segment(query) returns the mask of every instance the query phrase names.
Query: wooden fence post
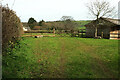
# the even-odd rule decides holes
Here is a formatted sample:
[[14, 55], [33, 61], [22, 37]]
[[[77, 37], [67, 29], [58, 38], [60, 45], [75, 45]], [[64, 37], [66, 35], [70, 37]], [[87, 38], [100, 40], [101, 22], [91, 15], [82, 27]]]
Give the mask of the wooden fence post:
[[53, 32], [55, 35], [55, 28], [53, 28]]
[[79, 33], [81, 32], [78, 30], [78, 37], [80, 37]]
[[83, 29], [81, 29], [82, 37], [83, 39]]
[[103, 38], [103, 31], [101, 37]]

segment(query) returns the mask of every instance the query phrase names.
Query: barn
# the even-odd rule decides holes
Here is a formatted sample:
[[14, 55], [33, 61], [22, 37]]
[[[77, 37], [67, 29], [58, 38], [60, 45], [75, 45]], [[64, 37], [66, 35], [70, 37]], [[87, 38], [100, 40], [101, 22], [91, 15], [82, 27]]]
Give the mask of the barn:
[[99, 21], [98, 23], [97, 20], [92, 21], [89, 23], [85, 25], [86, 29], [86, 37], [93, 38], [95, 37], [96, 25], [97, 27], [97, 36], [101, 36], [102, 38], [111, 39], [120, 39], [120, 20], [118, 19], [116, 19], [106, 18], [101, 17], [100, 16]]

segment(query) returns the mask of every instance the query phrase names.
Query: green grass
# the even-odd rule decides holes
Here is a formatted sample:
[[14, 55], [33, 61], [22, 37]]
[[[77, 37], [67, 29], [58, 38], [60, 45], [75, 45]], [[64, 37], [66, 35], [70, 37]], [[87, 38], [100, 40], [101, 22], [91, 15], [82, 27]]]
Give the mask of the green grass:
[[85, 27], [78, 27], [78, 30], [85, 29], [87, 28]]
[[85, 25], [91, 22], [90, 20], [86, 21], [75, 21], [76, 24], [77, 22], [77, 29], [81, 30], [79, 29], [85, 29], [87, 28], [83, 25]]
[[37, 77], [44, 78], [90, 78], [117, 78], [118, 76], [118, 40], [97, 39], [84, 38], [58, 37], [48, 37], [36, 38], [26, 37], [28, 38], [23, 38], [20, 42], [20, 46], [16, 46], [16, 49], [12, 49], [14, 50], [12, 52], [7, 54], [7, 56], [3, 56], [3, 78], [39, 78]]

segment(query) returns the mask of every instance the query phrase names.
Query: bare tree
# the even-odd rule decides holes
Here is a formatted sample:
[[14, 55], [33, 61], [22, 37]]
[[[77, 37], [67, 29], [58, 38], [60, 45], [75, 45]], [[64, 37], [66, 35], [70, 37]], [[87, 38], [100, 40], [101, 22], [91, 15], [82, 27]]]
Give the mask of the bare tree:
[[[96, 0], [95, 2], [91, 2], [91, 3], [87, 5], [88, 11], [89, 9], [89, 14], [95, 17], [97, 21], [96, 22], [97, 25], [99, 22], [99, 18], [102, 17], [115, 17], [116, 14], [115, 7], [110, 6], [110, 3], [106, 1], [102, 1]], [[96, 30], [95, 28], [95, 37], [97, 37], [97, 27], [100, 25], [95, 26]]]
[[63, 21], [63, 27], [65, 31], [69, 30], [73, 30], [75, 26], [74, 22], [72, 21], [74, 21], [73, 17], [69, 16], [62, 16], [61, 20]]
[[74, 20], [73, 17], [69, 16], [62, 16], [61, 20], [64, 21], [69, 20], [73, 21]]

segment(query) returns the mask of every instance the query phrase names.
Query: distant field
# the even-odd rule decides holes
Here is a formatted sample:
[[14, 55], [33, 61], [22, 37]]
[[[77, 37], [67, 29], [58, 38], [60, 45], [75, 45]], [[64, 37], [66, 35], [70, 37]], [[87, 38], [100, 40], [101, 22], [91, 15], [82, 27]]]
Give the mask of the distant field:
[[98, 39], [83, 38], [61, 37], [50, 37], [36, 38], [28, 37], [26, 38], [22, 38], [21, 43], [20, 41], [20, 46], [16, 46], [16, 47], [12, 52], [7, 54], [9, 56], [3, 56], [3, 78], [39, 78], [37, 77], [46, 78], [117, 78], [118, 76], [118, 40]]
[[83, 25], [85, 25], [91, 22], [92, 21], [74, 21], [77, 23], [78, 27], [76, 28], [81, 29], [85, 29], [87, 28]]
[[91, 22], [91, 20], [83, 20], [79, 21], [74, 21], [81, 25], [83, 25], [87, 24]]

